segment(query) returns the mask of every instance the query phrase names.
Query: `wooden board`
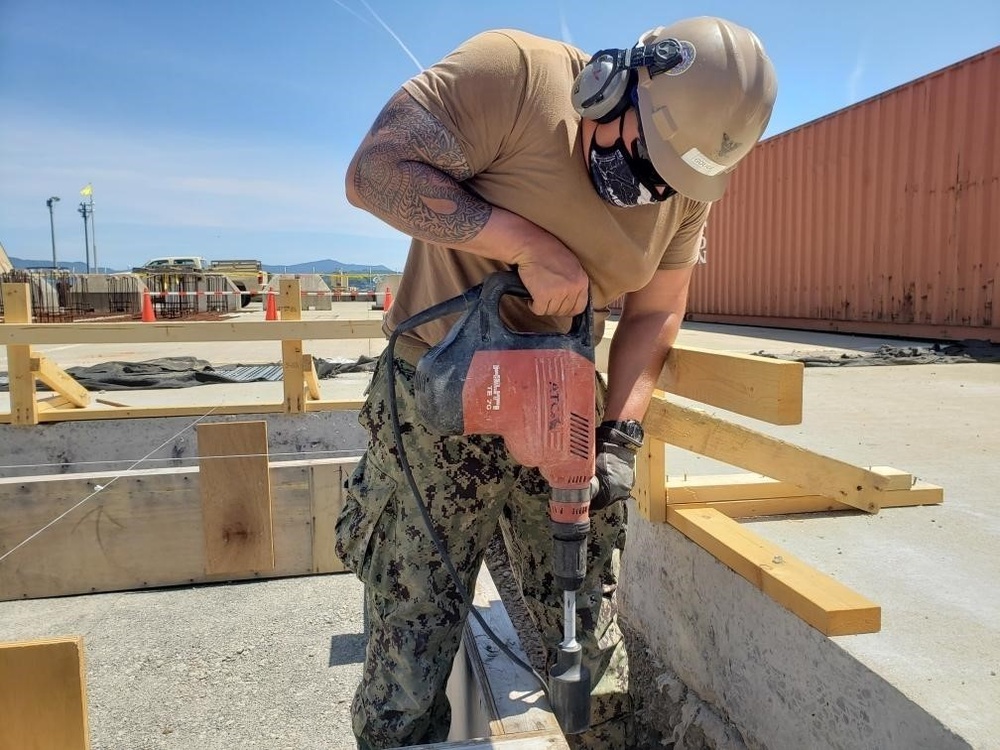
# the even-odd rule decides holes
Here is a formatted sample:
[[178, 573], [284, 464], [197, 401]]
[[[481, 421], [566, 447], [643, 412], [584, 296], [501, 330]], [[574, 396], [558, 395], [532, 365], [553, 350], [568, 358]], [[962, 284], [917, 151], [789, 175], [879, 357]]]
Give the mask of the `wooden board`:
[[[667, 504], [672, 507], [712, 507], [732, 518], [745, 518], [802, 513], [849, 511], [858, 509], [820, 495], [806, 495], [796, 485], [753, 474], [732, 474], [682, 478], [672, 477], [666, 483]], [[942, 503], [944, 498], [943, 488], [920, 480], [912, 480], [909, 474], [894, 469], [890, 475], [885, 473], [886, 467], [873, 467], [873, 471], [889, 477], [891, 488], [884, 491], [881, 498], [881, 508], [891, 508], [938, 504]]]
[[301, 321], [203, 321], [169, 322], [158, 321], [150, 323], [127, 322], [47, 323], [24, 324], [13, 321], [0, 327], [0, 345], [38, 345], [92, 343], [98, 344], [195, 342], [270, 341], [283, 339], [316, 340], [351, 339], [369, 339], [386, 340], [380, 319], [350, 320], [316, 320]]
[[[306, 401], [305, 373], [303, 366], [303, 344], [301, 339], [286, 339], [281, 342], [283, 373], [283, 386], [285, 410], [288, 413], [301, 413], [304, 409]], [[299, 321], [301, 317], [301, 301], [299, 280], [295, 279], [282, 279], [280, 283], [279, 314], [282, 321]]]
[[73, 637], [17, 643], [0, 643], [0, 748], [14, 750], [86, 750], [90, 748], [84, 660], [82, 637]]
[[352, 473], [358, 457], [273, 463], [271, 469], [274, 552], [274, 570], [231, 574], [206, 575], [199, 473], [194, 467], [129, 471], [118, 475], [97, 473], [0, 479], [0, 556], [87, 496], [102, 488], [93, 498], [0, 563], [0, 601], [222, 581], [304, 575], [315, 572], [317, 554], [313, 549], [314, 506], [311, 471], [322, 464], [338, 465], [344, 473]]
[[[207, 409], [206, 405], [186, 406], [148, 407], [121, 405], [100, 399], [94, 401], [117, 408], [100, 409], [92, 408], [61, 411], [50, 408], [39, 413], [39, 422], [87, 421], [94, 420], [135, 419], [157, 417], [200, 417], [205, 415]], [[285, 413], [285, 403], [265, 403], [255, 402], [244, 404], [235, 403], [219, 405], [213, 408], [212, 415], [220, 415]], [[330, 399], [306, 402], [305, 412], [318, 412], [360, 409], [364, 403], [363, 399]], [[0, 413], [0, 424], [8, 424], [12, 422], [11, 413]]]
[[644, 444], [637, 454], [636, 467], [636, 482], [633, 494], [636, 500], [640, 513], [650, 522], [661, 523], [666, 522], [667, 493], [664, 484], [660, 479], [665, 476], [665, 443], [654, 436], [650, 436], [645, 439]]
[[809, 494], [818, 494], [871, 513], [879, 511], [882, 492], [892, 480], [873, 472], [814, 452], [714, 416], [700, 410], [681, 406], [668, 401], [661, 395], [654, 395], [643, 421], [647, 433], [678, 447], [774, 478], [793, 483]]
[[312, 355], [306, 354], [302, 354], [302, 365], [306, 387], [310, 400], [319, 400], [321, 397], [321, 392], [318, 375], [315, 367], [315, 363]]
[[76, 407], [85, 407], [89, 405], [91, 398], [88, 391], [60, 367], [46, 357], [41, 355], [32, 356], [31, 363], [33, 374], [55, 392], [65, 397]]
[[205, 549], [205, 573], [211, 575], [274, 570], [271, 493], [268, 462], [266, 421], [249, 422], [224, 422], [201, 424], [196, 427], [198, 439], [200, 481]]
[[668, 523], [769, 596], [825, 635], [831, 636], [878, 632], [881, 626], [881, 610], [878, 605], [799, 560], [781, 548], [758, 536], [744, 526], [711, 508], [677, 508], [670, 506], [668, 510]]
[[[36, 392], [35, 379], [31, 364], [32, 350], [30, 342], [7, 346], [7, 363], [11, 409], [9, 420], [11, 424], [24, 425], [33, 425], [39, 422], [39, 410], [36, 400]], [[31, 324], [31, 289], [28, 284], [18, 283], [5, 283], [0, 285], [3, 297], [4, 323], [0, 328], [0, 334], [9, 330], [17, 324]]]
[[[801, 514], [851, 511], [858, 512], [855, 508], [819, 495], [799, 495], [793, 496], [724, 501], [710, 501], [702, 503], [683, 503], [671, 504], [667, 507], [684, 508], [710, 507], [732, 518], [757, 518]], [[919, 482], [909, 490], [886, 490], [881, 508], [897, 508], [940, 504], [943, 500], [943, 489], [937, 486]]]
[[[657, 384], [657, 389], [774, 424], [800, 424], [802, 417], [803, 364], [723, 351], [716, 351], [680, 345], [676, 345], [671, 349]], [[610, 350], [610, 338], [606, 337], [598, 346], [595, 354], [598, 370], [607, 373], [607, 362]]]
[[[464, 643], [472, 665], [477, 689], [490, 726], [489, 735], [494, 738], [523, 735], [530, 732], [547, 731], [558, 732], [559, 726], [548, 701], [531, 675], [505, 657], [497, 658], [497, 649], [476, 619], [469, 617], [466, 625]], [[473, 595], [476, 608], [490, 627], [512, 651], [524, 661], [528, 661], [518, 635], [487, 568], [484, 564], [478, 575]]]

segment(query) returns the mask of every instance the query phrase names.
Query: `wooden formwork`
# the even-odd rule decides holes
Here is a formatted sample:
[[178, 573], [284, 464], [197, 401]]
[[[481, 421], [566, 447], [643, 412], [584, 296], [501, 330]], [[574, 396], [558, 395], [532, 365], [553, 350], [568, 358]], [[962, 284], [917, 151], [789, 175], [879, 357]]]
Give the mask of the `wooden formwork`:
[[[799, 363], [678, 346], [670, 353], [644, 421], [647, 435], [635, 492], [642, 514], [651, 521], [672, 525], [765, 590], [776, 591], [769, 581], [800, 564], [731, 519], [741, 516], [858, 509], [873, 514], [881, 507], [942, 502], [942, 489], [914, 482], [905, 472], [856, 467], [671, 400], [674, 395], [782, 426], [801, 422], [803, 366]], [[0, 598], [28, 597], [211, 580], [237, 575], [246, 567], [248, 577], [326, 572], [335, 567], [331, 546], [314, 546], [312, 533], [331, 534], [333, 508], [346, 465], [321, 461], [270, 465], [243, 463], [271, 482], [270, 503], [273, 551], [252, 548], [253, 565], [224, 563], [202, 549], [200, 555], [173, 555], [218, 523], [199, 502], [195, 490], [219, 468], [238, 466], [238, 456], [206, 463], [216, 453], [204, 453], [201, 470], [136, 471], [107, 476], [82, 475], [0, 481], [0, 556], [91, 491], [94, 497], [31, 543], [31, 556], [18, 552], [0, 560]], [[91, 409], [76, 383], [31, 351], [32, 343], [254, 340], [281, 340], [285, 375], [282, 403], [231, 405], [213, 410], [218, 414], [316, 411], [359, 408], [360, 402], [324, 400], [302, 340], [329, 338], [369, 338], [380, 335], [380, 321], [299, 321], [297, 280], [282, 280], [281, 321], [238, 323], [31, 324], [24, 285], [3, 285], [7, 320], [0, 328], [0, 342], [8, 347], [12, 406], [6, 421], [25, 425], [49, 421], [202, 414], [203, 407]], [[775, 596], [827, 635], [878, 630], [878, 607], [866, 599], [837, 596], [832, 609], [816, 604], [818, 578], [793, 576], [787, 584], [799, 594]], [[663, 450], [668, 443], [755, 472], [740, 479], [668, 481]], [[123, 558], [109, 566], [106, 539], [157, 539], [166, 554], [153, 556], [159, 569], [150, 569], [150, 556], [136, 554], [139, 572], [130, 574], [128, 544], [143, 550], [142, 542], [123, 543]], [[34, 379], [43, 376], [61, 390], [62, 404], [48, 405], [34, 393]], [[296, 539], [294, 560], [284, 557], [282, 534], [308, 535], [307, 545]], [[89, 560], [92, 564], [53, 575], [59, 558]], [[607, 339], [597, 349], [598, 368], [606, 372]], [[314, 488], [336, 482], [329, 498]], [[300, 496], [291, 488], [304, 483], [314, 489]], [[227, 537], [231, 543], [248, 538], [243, 531]], [[862, 615], [833, 616], [854, 607]], [[170, 569], [177, 557], [186, 558], [180, 569]], [[157, 496], [173, 498], [169, 504], [156, 503]], [[255, 529], [264, 529], [259, 511]]]
[[[189, 468], [0, 479], [0, 600], [231, 580], [327, 573], [341, 570], [333, 551], [333, 529], [340, 505], [343, 482], [358, 458], [270, 463], [266, 457], [266, 438], [253, 423], [238, 423], [224, 436], [209, 437], [216, 425], [205, 425], [201, 466]], [[811, 451], [702, 410], [677, 403], [674, 395], [777, 425], [801, 423], [803, 371], [801, 363], [676, 346], [668, 358], [644, 422], [648, 440], [640, 455], [635, 494], [641, 514], [650, 522], [667, 523], [827, 636], [874, 632], [881, 628], [881, 607], [740, 525], [737, 518], [817, 512], [878, 512], [880, 508], [942, 503], [943, 490], [890, 467], [860, 467]], [[15, 311], [0, 328], [0, 344], [7, 345], [13, 408], [0, 421], [27, 426], [41, 422], [162, 416], [203, 416], [200, 407], [93, 409], [84, 396], [30, 348], [33, 344], [245, 340], [281, 340], [285, 378], [282, 403], [233, 405], [217, 408], [215, 414], [289, 413], [358, 408], [361, 402], [324, 400], [302, 340], [332, 338], [375, 338], [381, 336], [380, 321], [300, 321], [296, 313], [299, 294], [294, 280], [282, 280], [282, 321], [253, 323], [35, 324], [17, 312], [21, 292], [4, 287], [6, 309]], [[753, 472], [719, 477], [668, 478], [665, 446], [674, 445]], [[34, 383], [40, 378], [58, 392], [54, 399], [38, 401]], [[598, 368], [606, 372], [608, 341], [598, 347]], [[238, 472], [238, 491], [219, 491]]]

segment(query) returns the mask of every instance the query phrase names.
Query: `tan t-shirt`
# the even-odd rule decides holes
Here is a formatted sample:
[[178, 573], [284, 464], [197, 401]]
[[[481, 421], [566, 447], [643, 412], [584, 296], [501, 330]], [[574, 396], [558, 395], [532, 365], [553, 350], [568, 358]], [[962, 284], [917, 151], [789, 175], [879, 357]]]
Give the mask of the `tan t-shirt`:
[[[556, 236], [577, 256], [592, 282], [596, 336], [601, 334], [608, 304], [623, 294], [644, 287], [658, 269], [679, 269], [695, 264], [709, 205], [677, 195], [662, 203], [630, 208], [615, 207], [598, 196], [588, 174], [581, 136], [581, 120], [571, 104], [571, 86], [590, 56], [571, 46], [515, 30], [482, 32], [438, 63], [404, 84], [403, 89], [456, 136], [474, 175], [464, 185], [488, 202], [524, 217]], [[400, 285], [384, 324], [387, 334], [408, 317], [479, 283], [492, 271], [510, 269], [506, 264], [419, 240], [412, 241]], [[567, 330], [568, 319], [534, 317], [523, 301], [506, 297], [505, 315], [518, 331]], [[409, 336], [412, 344], [434, 345], [445, 336], [455, 318], [416, 328]]]

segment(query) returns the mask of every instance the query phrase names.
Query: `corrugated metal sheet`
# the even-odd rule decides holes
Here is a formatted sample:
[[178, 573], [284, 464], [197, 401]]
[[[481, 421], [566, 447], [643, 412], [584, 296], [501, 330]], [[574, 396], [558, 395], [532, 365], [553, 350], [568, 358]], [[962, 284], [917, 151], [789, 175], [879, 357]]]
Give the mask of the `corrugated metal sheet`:
[[1000, 49], [996, 48], [761, 143], [735, 172], [725, 198], [713, 207], [708, 226], [707, 264], [697, 267], [688, 309], [693, 319], [936, 338], [987, 338], [1000, 343], [1000, 317], [993, 308], [1000, 269]]

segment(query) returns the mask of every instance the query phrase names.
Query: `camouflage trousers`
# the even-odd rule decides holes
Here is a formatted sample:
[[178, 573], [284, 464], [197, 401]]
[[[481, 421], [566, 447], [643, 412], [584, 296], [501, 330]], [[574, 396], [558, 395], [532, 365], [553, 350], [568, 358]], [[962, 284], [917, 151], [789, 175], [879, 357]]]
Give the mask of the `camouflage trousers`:
[[[377, 365], [359, 421], [369, 432], [369, 446], [350, 480], [336, 531], [338, 556], [365, 584], [365, 609], [370, 628], [362, 679], [352, 703], [353, 728], [360, 748], [389, 748], [446, 741], [452, 712], [444, 691], [468, 611], [432, 542], [398, 462], [387, 399], [391, 380], [385, 353]], [[406, 455], [430, 516], [468, 592], [472, 590], [488, 544], [501, 518], [510, 558], [528, 610], [546, 642], [551, 665], [563, 632], [563, 594], [551, 577], [551, 542], [547, 512], [549, 486], [536, 469], [523, 468], [511, 458], [500, 436], [444, 436], [428, 431], [414, 411], [414, 367], [397, 357], [395, 371], [399, 419]], [[592, 730], [569, 739], [573, 748], [629, 748], [633, 731], [626, 648], [616, 618], [616, 591], [626, 526], [626, 507], [618, 503], [592, 515], [587, 578], [578, 595], [578, 638], [584, 646], [584, 658], [592, 674]]]

